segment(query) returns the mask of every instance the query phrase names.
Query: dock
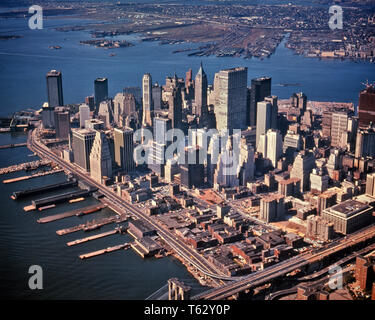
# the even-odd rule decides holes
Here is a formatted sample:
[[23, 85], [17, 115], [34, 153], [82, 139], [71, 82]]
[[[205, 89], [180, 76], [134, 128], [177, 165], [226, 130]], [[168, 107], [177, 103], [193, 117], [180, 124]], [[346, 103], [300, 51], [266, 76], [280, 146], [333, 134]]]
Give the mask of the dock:
[[123, 249], [127, 249], [130, 247], [130, 243], [126, 243], [100, 250], [85, 254], [80, 255], [79, 258], [83, 260], [84, 259], [85, 259], [108, 253], [116, 251]]
[[53, 169], [51, 170], [27, 176], [23, 176], [21, 177], [4, 180], [3, 181], [4, 184], [12, 183], [30, 179], [38, 177], [46, 176], [47, 175], [59, 173], [65, 171], [62, 169]]
[[16, 200], [24, 197], [31, 196], [41, 193], [49, 192], [51, 191], [63, 189], [75, 186], [79, 183], [75, 180], [70, 180], [72, 181], [67, 181], [59, 183], [46, 185], [36, 188], [29, 189], [18, 191], [13, 192], [12, 196], [10, 197], [14, 200]]
[[26, 141], [25, 143], [11, 144], [4, 145], [0, 145], [0, 149], [16, 148], [17, 147], [26, 147], [27, 145]]
[[95, 235], [80, 239], [68, 242], [67, 243], [68, 246], [71, 246], [83, 243], [97, 239], [109, 236], [120, 232], [120, 230], [116, 229], [113, 230]]
[[39, 223], [47, 223], [63, 219], [68, 217], [85, 215], [99, 211], [107, 206], [103, 204], [98, 204], [100, 205], [91, 205], [83, 208], [77, 209], [62, 213], [45, 217], [41, 218], [36, 221]]
[[58, 230], [57, 229], [56, 233], [61, 236], [67, 234], [68, 234], [82, 230], [85, 231], [89, 231], [98, 229], [102, 226], [113, 223], [120, 223], [125, 221], [129, 218], [125, 217], [115, 216], [114, 217], [104, 218], [99, 220], [95, 220], [89, 221], [85, 224], [81, 224], [76, 226], [64, 229]]
[[5, 174], [11, 173], [24, 170], [34, 170], [39, 168], [39, 167], [51, 165], [52, 163], [51, 161], [44, 159], [42, 160], [38, 160], [30, 162], [23, 163], [3, 168], [0, 169], [0, 175]]
[[47, 206], [53, 204], [55, 204], [68, 201], [70, 200], [88, 196], [95, 190], [91, 189], [87, 190], [80, 190], [72, 191], [57, 195], [47, 197], [31, 201], [31, 205], [34, 206], [36, 210], [40, 207]]

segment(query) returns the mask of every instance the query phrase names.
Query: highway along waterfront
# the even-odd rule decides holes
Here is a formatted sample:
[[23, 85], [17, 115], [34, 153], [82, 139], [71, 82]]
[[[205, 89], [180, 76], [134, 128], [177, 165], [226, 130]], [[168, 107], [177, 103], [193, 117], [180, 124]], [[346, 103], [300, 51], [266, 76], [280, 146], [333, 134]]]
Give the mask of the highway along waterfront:
[[[31, 200], [78, 189], [76, 187], [25, 198], [15, 201], [10, 198], [13, 192], [66, 181], [67, 176], [62, 172], [4, 185], [3, 180], [33, 174], [34, 172], [20, 171], [0, 176], [0, 196], [2, 207], [0, 214], [0, 272], [5, 275], [0, 284], [0, 296], [17, 299], [144, 299], [167, 283], [168, 278], [175, 277], [196, 283], [195, 290], [199, 291], [204, 290], [179, 261], [171, 256], [158, 259], [143, 259], [132, 249], [117, 251], [83, 260], [79, 259], [80, 255], [125, 243], [134, 240], [130, 235], [118, 233], [69, 247], [66, 242], [114, 230], [115, 224], [109, 224], [88, 233], [74, 233], [61, 236], [56, 235], [56, 230], [72, 227], [88, 221], [98, 220], [114, 216], [114, 212], [107, 208], [82, 216], [73, 216], [43, 224], [36, 222], [40, 218], [101, 204], [92, 197], [86, 197], [84, 201], [58, 204], [55, 208], [46, 210], [25, 212], [23, 208], [30, 204]], [[0, 150], [0, 168], [7, 167], [16, 164], [39, 160], [37, 156], [32, 156], [33, 152], [25, 147]], [[42, 266], [44, 277], [43, 290], [30, 290], [27, 285], [30, 275], [27, 270], [34, 264]], [[25, 143], [28, 135], [22, 133], [1, 133], [0, 144]]]

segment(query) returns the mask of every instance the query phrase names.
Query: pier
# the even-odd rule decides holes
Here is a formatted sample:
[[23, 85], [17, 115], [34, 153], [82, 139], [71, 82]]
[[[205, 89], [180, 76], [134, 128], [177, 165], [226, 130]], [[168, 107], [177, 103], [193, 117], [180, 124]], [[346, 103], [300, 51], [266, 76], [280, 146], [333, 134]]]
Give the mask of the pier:
[[48, 160], [44, 159], [42, 160], [38, 160], [30, 162], [23, 163], [3, 168], [0, 169], [0, 175], [5, 174], [11, 173], [24, 170], [30, 171], [28, 170], [34, 170], [39, 168], [43, 166], [47, 166], [52, 164], [52, 162]]
[[27, 143], [20, 143], [18, 144], [12, 144], [4, 145], [0, 145], [0, 150], [3, 149], [13, 148], [20, 147], [26, 147], [27, 145]]
[[68, 244], [66, 245], [71, 246], [83, 243], [97, 239], [109, 236], [121, 232], [121, 230], [116, 228], [116, 229], [106, 232], [91, 236], [85, 238], [79, 239], [72, 241], [66, 243]]
[[108, 253], [123, 249], [127, 249], [130, 247], [130, 243], [125, 243], [119, 245], [100, 250], [85, 254], [80, 255], [79, 258], [83, 260], [84, 259], [85, 259]]
[[14, 200], [25, 197], [35, 195], [41, 193], [53, 191], [59, 189], [63, 189], [75, 186], [78, 184], [76, 180], [70, 180], [72, 181], [67, 181], [65, 182], [47, 185], [41, 187], [23, 190], [21, 191], [15, 191], [11, 197]]
[[59, 173], [65, 171], [62, 169], [54, 169], [52, 170], [51, 170], [34, 174], [27, 176], [23, 176], [15, 178], [8, 179], [3, 181], [4, 184], [8, 184], [10, 183], [22, 181], [30, 179], [44, 176]]
[[41, 218], [36, 221], [39, 223], [47, 223], [63, 219], [69, 217], [76, 216], [80, 216], [96, 212], [106, 207], [106, 205], [102, 204], [98, 204], [100, 205], [93, 205], [78, 209], [77, 209], [62, 213]]
[[73, 191], [65, 193], [59, 195], [51, 196], [35, 200], [32, 201], [30, 208], [32, 207], [36, 208], [34, 210], [39, 208], [40, 207], [49, 206], [47, 205], [55, 204], [68, 201], [74, 199], [87, 196], [91, 194], [91, 193], [96, 190], [88, 189], [90, 190], [85, 190]]
[[125, 221], [129, 218], [124, 217], [116, 216], [113, 217], [105, 218], [98, 220], [89, 221], [85, 224], [81, 224], [76, 226], [64, 229], [58, 230], [55, 232], [60, 236], [71, 233], [76, 232], [81, 230], [85, 231], [89, 231], [97, 229], [101, 227], [102, 226], [113, 223], [120, 223]]

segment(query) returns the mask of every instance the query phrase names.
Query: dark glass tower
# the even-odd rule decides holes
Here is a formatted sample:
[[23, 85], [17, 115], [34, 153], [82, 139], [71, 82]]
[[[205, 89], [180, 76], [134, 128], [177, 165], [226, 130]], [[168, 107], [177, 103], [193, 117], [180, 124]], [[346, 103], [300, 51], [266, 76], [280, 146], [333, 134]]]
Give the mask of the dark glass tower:
[[62, 77], [62, 73], [60, 71], [52, 70], [51, 71], [47, 73], [46, 77], [47, 83], [47, 89], [48, 101], [49, 107], [63, 106], [64, 105], [63, 100]]
[[108, 99], [108, 79], [106, 78], [97, 78], [94, 82], [95, 103], [96, 111], [97, 113], [100, 103], [100, 102], [104, 101]]
[[249, 119], [249, 123], [247, 123], [251, 126], [255, 126], [256, 125], [257, 113], [257, 103], [263, 101], [265, 97], [267, 97], [271, 95], [271, 78], [269, 77], [263, 77], [261, 78], [252, 79], [251, 82], [251, 91], [250, 102]]

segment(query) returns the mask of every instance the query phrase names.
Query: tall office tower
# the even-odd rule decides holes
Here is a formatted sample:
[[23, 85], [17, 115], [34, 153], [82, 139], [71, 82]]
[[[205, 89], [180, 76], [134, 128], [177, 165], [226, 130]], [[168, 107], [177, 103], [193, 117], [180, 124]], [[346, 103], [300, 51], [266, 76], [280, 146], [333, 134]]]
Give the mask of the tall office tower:
[[42, 108], [42, 124], [43, 128], [47, 129], [48, 128], [54, 128], [55, 124], [54, 119], [54, 107], [52, 107], [48, 106], [48, 103], [45, 103]]
[[[193, 146], [195, 147], [186, 147], [184, 151], [185, 163], [179, 166], [181, 177], [181, 184], [185, 186], [190, 189], [194, 187], [198, 188], [202, 186], [204, 182], [204, 164], [199, 164], [199, 147]], [[189, 159], [194, 159], [196, 163], [189, 163]]]
[[281, 133], [277, 130], [272, 129], [267, 131], [267, 151], [266, 158], [267, 158], [272, 161], [271, 162], [274, 168], [278, 167], [277, 166], [277, 162], [281, 156], [282, 155], [282, 151], [283, 145]]
[[47, 73], [46, 77], [47, 83], [47, 87], [48, 101], [49, 107], [63, 106], [64, 104], [63, 99], [62, 78], [62, 74], [60, 71], [52, 70], [51, 71]]
[[257, 103], [257, 109], [258, 109], [257, 113], [256, 134], [256, 145], [258, 148], [259, 139], [262, 134], [266, 134], [267, 130], [272, 128], [272, 120], [273, 114], [272, 110], [273, 108], [271, 103], [269, 102], [263, 101]]
[[195, 88], [194, 87], [194, 83], [192, 75], [192, 69], [189, 69], [186, 73], [185, 81], [185, 85], [186, 99], [188, 100], [192, 100], [194, 97]]
[[79, 166], [87, 171], [90, 171], [90, 154], [94, 139], [95, 139], [96, 131], [89, 129], [72, 129], [72, 147], [74, 155], [74, 162]]
[[54, 118], [56, 134], [56, 138], [59, 139], [67, 139], [69, 138], [70, 126], [70, 116], [69, 109], [64, 107], [55, 107], [54, 114]]
[[310, 185], [310, 174], [312, 171], [312, 169], [316, 167], [315, 158], [314, 154], [311, 152], [307, 150], [302, 150], [295, 159], [293, 165], [293, 167], [290, 173], [290, 177], [293, 178], [299, 178], [301, 181], [301, 190], [299, 191], [303, 192], [309, 189]]
[[254, 149], [248, 142], [247, 143], [245, 138], [241, 138], [241, 144], [240, 155], [238, 172], [239, 182], [240, 185], [246, 185], [247, 183], [248, 182], [253, 180], [254, 176]]
[[133, 115], [137, 117], [136, 105], [136, 101], [134, 95], [129, 93], [118, 93], [113, 100], [113, 114], [114, 122], [119, 126], [123, 126], [126, 121], [126, 117]]
[[284, 138], [283, 147], [283, 151], [286, 155], [286, 159], [288, 163], [293, 163], [294, 160], [297, 154], [302, 148], [302, 140], [300, 134], [295, 133], [294, 131], [288, 130], [287, 133]]
[[278, 97], [274, 95], [273, 96], [269, 96], [264, 98], [264, 101], [271, 103], [272, 107], [271, 122], [271, 128], [274, 129], [278, 129]]
[[135, 170], [135, 164], [133, 156], [134, 146], [133, 139], [133, 135], [134, 131], [130, 128], [123, 127], [125, 128], [114, 128], [114, 154], [115, 162], [119, 168], [123, 171], [127, 173]]
[[322, 136], [328, 138], [331, 136], [332, 115], [332, 112], [326, 111], [324, 113], [323, 111], [322, 122]]
[[263, 101], [265, 97], [267, 97], [271, 95], [271, 78], [269, 77], [261, 77], [263, 78], [259, 78], [253, 79], [251, 81], [251, 86], [250, 109], [250, 121], [249, 125], [251, 126], [255, 126], [256, 125], [257, 117], [257, 103]]
[[111, 128], [111, 125], [113, 121], [113, 101], [109, 99], [110, 100], [103, 101], [100, 103], [98, 111], [98, 118], [103, 121], [106, 128], [109, 129]]
[[142, 104], [142, 88], [140, 87], [126, 87], [123, 89], [123, 93], [128, 93], [134, 95], [134, 96], [136, 103], [136, 107], [137, 111], [141, 108]]
[[153, 85], [152, 89], [152, 93], [153, 105], [154, 110], [161, 110], [163, 106], [162, 97], [162, 88], [157, 82]]
[[284, 215], [285, 211], [284, 196], [279, 194], [272, 194], [270, 195], [265, 197], [261, 199], [260, 204], [260, 219], [268, 223], [277, 221], [281, 219]]
[[355, 157], [357, 158], [368, 157], [375, 157], [375, 131], [374, 127], [370, 127], [366, 129], [362, 129], [358, 130], [357, 134], [355, 152]]
[[88, 105], [86, 104], [81, 104], [79, 108], [80, 126], [82, 129], [83, 127], [84, 129], [86, 120], [90, 120], [90, 109]]
[[106, 78], [98, 78], [94, 81], [94, 85], [95, 101], [96, 113], [97, 113], [100, 103], [108, 99], [108, 79]]
[[300, 109], [302, 113], [306, 111], [307, 103], [307, 96], [302, 92], [298, 93], [297, 92], [298, 102], [298, 106], [297, 104], [298, 109]]
[[181, 86], [176, 86], [173, 90], [172, 94], [169, 98], [169, 117], [172, 121], [172, 128], [177, 129], [181, 129], [182, 127], [182, 103]]
[[247, 129], [246, 119], [247, 93], [247, 67], [239, 67], [230, 69], [222, 70], [218, 73], [218, 77], [215, 84], [215, 93], [216, 97], [215, 106], [215, 112], [217, 125], [216, 129], [220, 130]]
[[359, 121], [359, 125], [360, 127], [364, 127], [368, 126], [371, 122], [375, 124], [375, 89], [373, 85], [368, 85], [367, 88], [361, 91], [359, 97], [358, 111]]
[[88, 96], [86, 97], [85, 98], [85, 104], [87, 104], [89, 106], [90, 110], [90, 111], [94, 111], [95, 109], [95, 100], [94, 96]]
[[339, 147], [341, 146], [341, 142], [347, 132], [348, 126], [348, 117], [347, 113], [343, 113], [339, 112], [341, 113], [334, 113], [332, 114], [331, 135], [331, 146], [335, 147]]
[[375, 173], [369, 173], [371, 174], [367, 174], [366, 181], [366, 194], [371, 196], [374, 197], [375, 197]]
[[172, 120], [167, 118], [159, 117], [159, 116], [154, 118], [153, 129], [153, 136], [155, 141], [161, 144], [165, 144], [168, 145], [173, 142], [170, 142], [172, 141], [167, 142], [166, 135], [167, 131], [171, 129], [172, 129]]
[[203, 69], [202, 63], [201, 62], [200, 68], [195, 78], [195, 96], [196, 114], [197, 116], [201, 116], [207, 112], [207, 90], [208, 86], [207, 77]]
[[153, 109], [152, 92], [152, 79], [150, 74], [145, 74], [143, 77], [142, 81], [143, 103], [143, 113], [142, 126], [147, 127], [151, 127], [152, 125], [152, 113]]
[[90, 155], [90, 174], [92, 178], [101, 183], [103, 177], [111, 178], [112, 174], [112, 160], [111, 156], [109, 143], [104, 132], [96, 132], [95, 138], [92, 147]]

